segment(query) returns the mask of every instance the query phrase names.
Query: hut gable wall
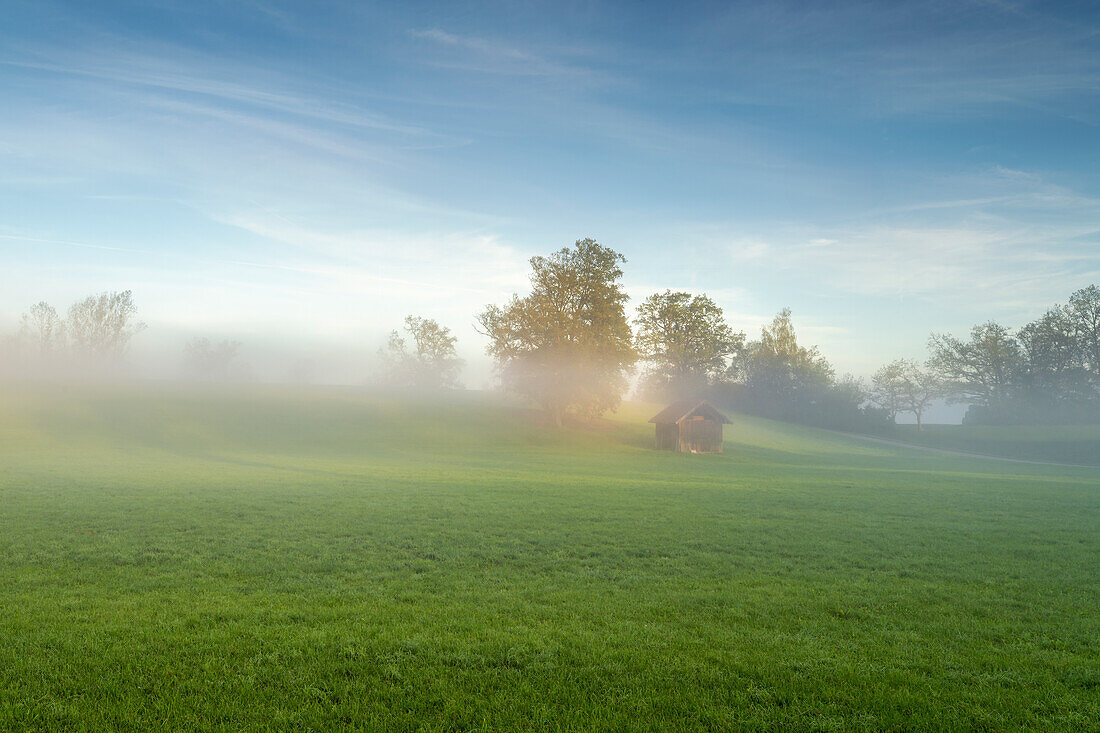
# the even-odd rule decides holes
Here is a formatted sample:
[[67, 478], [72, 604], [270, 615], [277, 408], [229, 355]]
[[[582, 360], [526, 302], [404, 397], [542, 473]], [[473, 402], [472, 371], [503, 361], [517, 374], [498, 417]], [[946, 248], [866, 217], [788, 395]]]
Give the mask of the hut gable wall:
[[655, 447], [660, 450], [669, 450], [696, 453], [722, 453], [722, 424], [730, 422], [723, 414], [707, 402], [682, 402], [672, 404], [649, 421], [656, 424]]

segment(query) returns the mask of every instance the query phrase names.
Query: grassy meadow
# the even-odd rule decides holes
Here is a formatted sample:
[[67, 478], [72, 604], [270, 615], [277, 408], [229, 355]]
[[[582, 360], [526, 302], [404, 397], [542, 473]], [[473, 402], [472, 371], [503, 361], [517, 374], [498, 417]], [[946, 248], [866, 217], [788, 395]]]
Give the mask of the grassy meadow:
[[727, 427], [725, 455], [693, 456], [651, 450], [653, 406], [630, 404], [598, 424], [559, 431], [540, 425], [528, 412], [481, 394], [414, 404], [348, 389], [121, 387], [19, 386], [0, 389], [0, 730], [330, 729], [405, 730], [525, 729], [1086, 730], [1100, 728], [1100, 469], [1014, 464], [893, 447], [742, 416]]

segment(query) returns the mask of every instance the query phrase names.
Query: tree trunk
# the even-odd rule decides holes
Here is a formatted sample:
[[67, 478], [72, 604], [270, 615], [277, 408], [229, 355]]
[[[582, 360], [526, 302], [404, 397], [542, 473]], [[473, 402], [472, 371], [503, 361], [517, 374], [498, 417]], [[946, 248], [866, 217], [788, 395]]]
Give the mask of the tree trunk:
[[918, 432], [922, 432], [923, 429], [922, 424], [922, 411], [915, 411], [917, 422], [917, 428]]

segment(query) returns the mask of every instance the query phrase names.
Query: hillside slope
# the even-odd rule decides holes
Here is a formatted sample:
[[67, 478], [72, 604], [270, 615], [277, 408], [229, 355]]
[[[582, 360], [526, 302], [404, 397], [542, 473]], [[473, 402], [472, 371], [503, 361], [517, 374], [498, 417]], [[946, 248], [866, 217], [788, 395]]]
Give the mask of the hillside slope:
[[1100, 425], [1064, 426], [999, 426], [931, 425], [918, 432], [914, 426], [898, 426], [897, 438], [902, 441], [933, 448], [966, 452], [1017, 459], [1100, 466]]

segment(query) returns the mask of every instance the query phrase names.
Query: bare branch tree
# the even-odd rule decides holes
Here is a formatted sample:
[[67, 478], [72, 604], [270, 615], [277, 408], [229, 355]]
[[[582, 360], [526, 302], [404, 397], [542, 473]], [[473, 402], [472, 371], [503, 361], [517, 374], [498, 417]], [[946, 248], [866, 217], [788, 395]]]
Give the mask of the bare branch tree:
[[68, 317], [68, 329], [71, 345], [77, 355], [88, 359], [93, 363], [104, 364], [118, 361], [124, 356], [134, 335], [145, 328], [145, 324], [134, 321], [137, 309], [133, 302], [132, 292], [128, 290], [117, 292], [105, 292], [97, 296], [90, 296], [70, 306]]
[[46, 302], [42, 301], [30, 307], [29, 311], [22, 316], [21, 336], [37, 348], [38, 354], [43, 360], [50, 360], [55, 359], [63, 353], [66, 347], [66, 332], [65, 325], [55, 309]]

